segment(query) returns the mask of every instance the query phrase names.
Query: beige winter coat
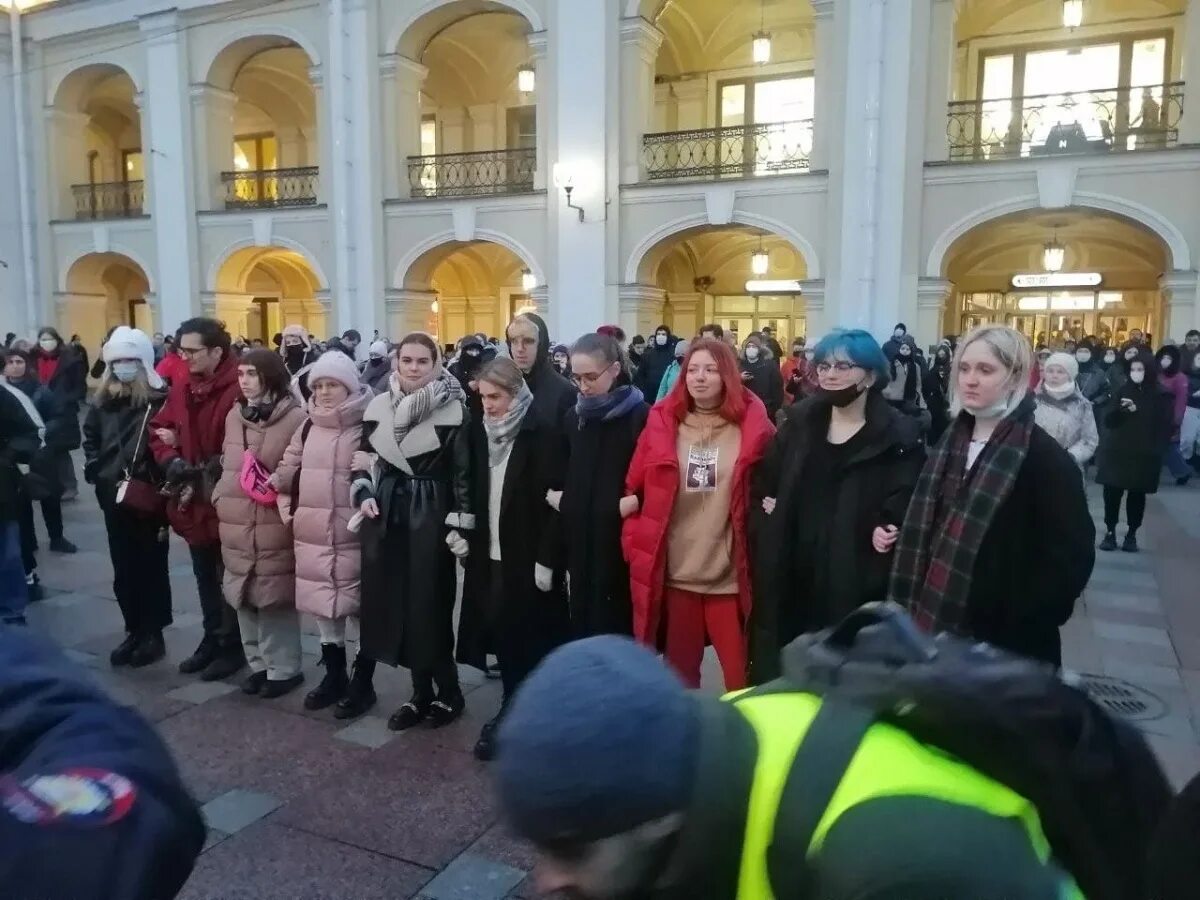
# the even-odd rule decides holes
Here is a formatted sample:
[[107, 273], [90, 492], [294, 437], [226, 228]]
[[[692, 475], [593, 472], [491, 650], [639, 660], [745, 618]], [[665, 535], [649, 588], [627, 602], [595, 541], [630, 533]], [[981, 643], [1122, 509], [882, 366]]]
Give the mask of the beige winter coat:
[[291, 528], [283, 523], [276, 505], [264, 506], [250, 499], [241, 488], [239, 479], [244, 453], [248, 446], [270, 472], [277, 469], [295, 432], [305, 420], [305, 414], [297, 400], [289, 396], [279, 402], [266, 423], [245, 421], [240, 404], [234, 406], [226, 417], [222, 461], [222, 474], [213, 494], [213, 502], [217, 513], [224, 571], [223, 587], [226, 600], [237, 609], [245, 602], [258, 609], [294, 607], [295, 595], [295, 562]]
[[298, 469], [300, 473], [295, 515], [292, 522], [296, 562], [296, 609], [324, 618], [337, 619], [359, 614], [361, 553], [358, 536], [347, 528], [350, 519], [357, 510], [351, 503], [351, 461], [361, 442], [363, 413], [375, 394], [360, 384], [359, 391], [334, 411], [317, 410], [310, 399], [307, 410], [312, 426], [304, 438], [305, 425], [296, 431], [279, 467], [281, 494], [290, 494]]

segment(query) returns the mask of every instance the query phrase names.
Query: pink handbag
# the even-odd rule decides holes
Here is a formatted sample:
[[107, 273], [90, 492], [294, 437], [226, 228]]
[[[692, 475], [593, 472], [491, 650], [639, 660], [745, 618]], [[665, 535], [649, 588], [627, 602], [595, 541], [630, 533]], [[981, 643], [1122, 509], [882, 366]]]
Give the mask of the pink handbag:
[[239, 483], [244, 493], [256, 503], [274, 506], [277, 502], [279, 496], [278, 492], [269, 482], [271, 474], [253, 452], [248, 449], [248, 443], [245, 426], [243, 426], [244, 451], [239, 476]]

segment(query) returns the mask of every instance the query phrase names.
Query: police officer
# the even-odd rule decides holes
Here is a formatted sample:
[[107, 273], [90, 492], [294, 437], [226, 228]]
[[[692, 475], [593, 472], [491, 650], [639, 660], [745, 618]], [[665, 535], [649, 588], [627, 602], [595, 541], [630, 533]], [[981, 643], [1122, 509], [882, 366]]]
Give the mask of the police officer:
[[161, 900], [175, 896], [190, 874], [205, 839], [204, 823], [165, 746], [146, 722], [132, 710], [116, 705], [52, 647], [20, 627], [0, 625], [0, 895], [9, 900]]
[[[919, 744], [903, 732], [883, 723], [870, 725], [845, 773], [826, 786], [831, 803], [821, 799], [823, 766], [803, 741], [823, 705], [820, 697], [779, 688], [781, 683], [720, 699], [687, 691], [652, 651], [623, 638], [603, 635], [556, 649], [527, 680], [502, 724], [496, 773], [502, 806], [513, 827], [538, 848], [537, 888], [578, 898], [691, 898], [753, 900], [805, 896], [831, 900], [910, 900], [936, 898], [1063, 900], [1082, 897], [1071, 878], [1050, 861], [1037, 813], [1026, 799], [951, 757]], [[793, 765], [805, 776], [787, 784]]]

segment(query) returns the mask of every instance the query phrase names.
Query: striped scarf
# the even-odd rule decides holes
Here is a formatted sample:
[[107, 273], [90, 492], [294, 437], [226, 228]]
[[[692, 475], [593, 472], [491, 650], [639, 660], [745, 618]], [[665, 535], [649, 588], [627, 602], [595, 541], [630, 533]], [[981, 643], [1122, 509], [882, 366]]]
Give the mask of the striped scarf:
[[428, 382], [411, 392], [406, 392], [397, 373], [393, 373], [389, 381], [389, 387], [393, 411], [393, 425], [396, 444], [400, 446], [409, 432], [440, 407], [452, 401], [465, 402], [465, 393], [459, 381], [443, 367], [439, 367]]
[[999, 424], [973, 466], [968, 471], [967, 458], [975, 417], [962, 412], [931, 454], [919, 478], [896, 547], [888, 598], [907, 608], [919, 625], [930, 633], [945, 631], [962, 635], [968, 631], [967, 605], [976, 558], [996, 513], [1009, 496], [1027, 454], [1034, 425], [1034, 399], [1028, 395]]
[[489, 465], [495, 468], [510, 450], [533, 400], [533, 395], [527, 385], [523, 383], [514, 398], [508, 411], [498, 419], [492, 419], [484, 415], [483, 422], [486, 434], [489, 459]]

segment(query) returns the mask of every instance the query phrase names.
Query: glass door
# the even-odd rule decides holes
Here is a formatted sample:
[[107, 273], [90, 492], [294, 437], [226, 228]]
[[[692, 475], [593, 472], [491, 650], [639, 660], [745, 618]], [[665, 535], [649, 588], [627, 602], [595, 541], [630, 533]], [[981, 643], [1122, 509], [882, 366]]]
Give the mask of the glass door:
[[742, 134], [720, 134], [720, 154], [721, 167], [734, 166], [733, 170], [720, 174], [759, 175], [806, 168], [812, 145], [812, 124], [815, 100], [814, 81], [812, 75], [730, 80], [719, 85], [718, 124], [721, 129], [742, 128]]

